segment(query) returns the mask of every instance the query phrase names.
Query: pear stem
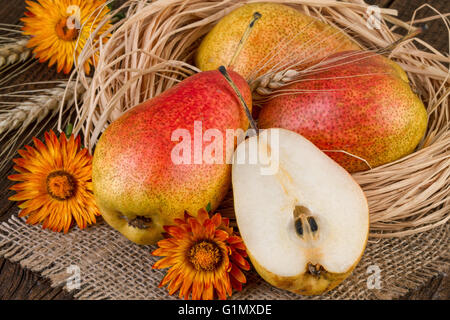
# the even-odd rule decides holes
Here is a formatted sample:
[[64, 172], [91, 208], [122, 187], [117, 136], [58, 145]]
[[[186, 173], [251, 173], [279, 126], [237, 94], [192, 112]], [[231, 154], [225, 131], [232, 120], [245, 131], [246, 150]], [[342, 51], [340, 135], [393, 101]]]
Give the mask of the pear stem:
[[386, 48], [381, 49], [381, 51], [386, 52], [391, 52], [400, 44], [405, 41], [415, 37], [416, 36], [426, 30], [426, 27], [420, 27], [416, 29], [415, 30], [408, 33], [404, 36], [385, 47]]
[[258, 128], [255, 121], [252, 116], [250, 111], [246, 103], [239, 90], [229, 75], [225, 67], [220, 65], [219, 70], [220, 72], [224, 77], [229, 84], [233, 89], [238, 97], [249, 121], [251, 127], [257, 134], [258, 132]]
[[242, 50], [244, 45], [248, 38], [254, 26], [256, 21], [262, 16], [259, 12], [255, 12], [253, 15], [253, 19], [252, 20], [247, 27], [242, 37], [239, 42], [238, 46], [229, 64], [228, 63], [228, 67], [231, 67], [234, 63], [238, 56]]

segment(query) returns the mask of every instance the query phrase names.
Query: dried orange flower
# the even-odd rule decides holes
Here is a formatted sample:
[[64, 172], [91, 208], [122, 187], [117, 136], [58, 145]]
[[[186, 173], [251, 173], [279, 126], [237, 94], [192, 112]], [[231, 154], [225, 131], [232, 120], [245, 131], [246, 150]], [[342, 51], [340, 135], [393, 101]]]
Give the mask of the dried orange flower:
[[[23, 34], [31, 36], [27, 46], [30, 48], [34, 48], [33, 52], [40, 62], [49, 61], [50, 68], [56, 63], [58, 72], [64, 71], [64, 73], [69, 73], [74, 64], [74, 60], [78, 57], [86, 44], [92, 32], [94, 32], [99, 25], [101, 20], [109, 13], [109, 9], [106, 5], [106, 0], [44, 0], [30, 1], [26, 0], [27, 11], [21, 20], [24, 24], [23, 29]], [[108, 30], [111, 25], [107, 22], [98, 32], [95, 36], [95, 42]], [[90, 67], [94, 62], [91, 57], [84, 65], [85, 72], [89, 73]]]
[[241, 270], [249, 270], [250, 266], [246, 259], [247, 255], [242, 239], [233, 232], [233, 228], [229, 226], [229, 219], [221, 217], [217, 212], [211, 219], [206, 210], [202, 209], [195, 218], [186, 213], [183, 219], [175, 219], [175, 226], [164, 226], [166, 239], [157, 242], [159, 247], [152, 254], [156, 256], [165, 256], [153, 265], [153, 269], [161, 269], [170, 267], [170, 269], [159, 285], [161, 287], [168, 284], [169, 296], [178, 291], [181, 298], [188, 299], [191, 295], [193, 300], [212, 300], [216, 296], [223, 300], [232, 295], [232, 289], [242, 290], [242, 284], [246, 282], [245, 276]]
[[80, 136], [76, 138], [72, 135], [68, 140], [63, 132], [59, 139], [54, 132], [45, 133], [45, 144], [33, 137], [35, 148], [26, 145], [24, 150], [19, 150], [20, 158], [14, 159], [15, 164], [14, 169], [20, 173], [8, 176], [11, 181], [20, 181], [20, 183], [13, 185], [10, 189], [18, 192], [8, 200], [19, 201], [20, 217], [28, 216], [27, 223], [32, 224], [42, 223], [44, 229], [48, 228], [54, 231], [62, 231], [67, 232], [75, 220], [80, 229], [96, 222], [96, 216], [100, 215], [93, 196], [91, 176], [92, 168], [92, 158], [87, 149], [81, 149]]

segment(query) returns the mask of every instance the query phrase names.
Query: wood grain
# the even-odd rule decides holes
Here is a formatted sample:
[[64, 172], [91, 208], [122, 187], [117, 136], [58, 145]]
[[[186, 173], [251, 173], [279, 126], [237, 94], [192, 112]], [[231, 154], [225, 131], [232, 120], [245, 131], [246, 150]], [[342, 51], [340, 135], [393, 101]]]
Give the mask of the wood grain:
[[[42, 278], [39, 274], [22, 268], [19, 264], [0, 258], [0, 300], [17, 299], [29, 299], [34, 300], [43, 299], [47, 300], [56, 299], [73, 299], [73, 295], [66, 292], [61, 288], [51, 288], [49, 281]], [[380, 6], [393, 8], [399, 10], [399, 18], [403, 20], [410, 20], [415, 9], [425, 2], [442, 12], [450, 12], [450, 2], [446, 0], [369, 0], [368, 3]], [[437, 275], [420, 289], [409, 293], [402, 298], [406, 299], [427, 299], [450, 300], [450, 281], [448, 272]], [[0, 9], [0, 23], [18, 24], [25, 8], [24, 0], [3, 0]], [[0, 178], [0, 222], [8, 219], [10, 215], [18, 213], [15, 204], [6, 199], [14, 193], [7, 189], [13, 184], [4, 176]], [[421, 36], [432, 44], [435, 48], [444, 52], [448, 52], [448, 40], [442, 35], [443, 25], [441, 21], [428, 23], [428, 31]], [[15, 79], [14, 83], [54, 79], [63, 77], [55, 72], [54, 68], [49, 69], [46, 65], [40, 64], [31, 71]], [[431, 9], [426, 8], [418, 12], [417, 19], [435, 14]], [[8, 174], [14, 172], [10, 170]]]

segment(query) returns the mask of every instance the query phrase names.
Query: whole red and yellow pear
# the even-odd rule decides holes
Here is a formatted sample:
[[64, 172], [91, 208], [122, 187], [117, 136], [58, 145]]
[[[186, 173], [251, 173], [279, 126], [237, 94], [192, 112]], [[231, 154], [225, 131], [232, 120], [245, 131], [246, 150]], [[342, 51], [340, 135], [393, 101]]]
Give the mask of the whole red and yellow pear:
[[[219, 140], [220, 149], [211, 148], [216, 136], [203, 137], [205, 141], [198, 147], [198, 142], [209, 128], [219, 132], [225, 137], [226, 129], [247, 129], [248, 121], [233, 90], [218, 71], [200, 72], [188, 78], [158, 96], [132, 108], [111, 124], [107, 128], [100, 138], [94, 153], [92, 179], [95, 198], [98, 206], [106, 222], [133, 242], [140, 244], [152, 244], [162, 238], [163, 226], [173, 224], [173, 219], [183, 216], [185, 211], [195, 215], [200, 208], [205, 208], [210, 204], [212, 211], [217, 207], [229, 189], [231, 177], [231, 165], [227, 163], [225, 158], [228, 153], [232, 154], [235, 147]], [[251, 106], [251, 93], [245, 79], [231, 71], [231, 76], [249, 106]], [[200, 151], [200, 158], [209, 149], [212, 157], [222, 148], [223, 160], [214, 162], [202, 160], [194, 153]], [[174, 161], [173, 154], [177, 155], [178, 151], [186, 162]], [[189, 153], [177, 148], [182, 142], [185, 146], [190, 145]], [[188, 136], [174, 134], [177, 131]]]
[[259, 116], [259, 127], [264, 128], [280, 127], [294, 131], [307, 138], [350, 172], [365, 170], [397, 160], [413, 152], [425, 133], [427, 125], [427, 112], [422, 102], [411, 88], [406, 74], [399, 65], [384, 56], [370, 52], [353, 52], [336, 53], [295, 82], [282, 88], [285, 94], [276, 96], [264, 105]]

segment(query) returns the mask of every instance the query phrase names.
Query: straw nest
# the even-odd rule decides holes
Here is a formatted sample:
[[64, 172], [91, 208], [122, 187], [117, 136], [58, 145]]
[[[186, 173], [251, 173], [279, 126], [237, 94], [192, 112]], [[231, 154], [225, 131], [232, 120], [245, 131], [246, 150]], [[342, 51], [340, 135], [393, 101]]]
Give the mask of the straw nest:
[[[372, 237], [388, 237], [403, 236], [431, 229], [447, 222], [450, 216], [450, 140], [449, 123], [450, 115], [449, 102], [450, 86], [449, 55], [441, 53], [425, 42], [415, 37], [391, 46], [401, 35], [415, 30], [418, 24], [435, 19], [442, 19], [442, 34], [450, 38], [449, 22], [445, 16], [427, 5], [418, 8], [416, 12], [426, 7], [435, 13], [427, 19], [415, 20], [404, 22], [397, 19], [395, 10], [381, 9], [380, 29], [367, 27], [368, 5], [361, 0], [336, 1], [326, 0], [272, 0], [276, 2], [287, 4], [338, 28], [367, 50], [384, 53], [399, 64], [408, 74], [412, 86], [427, 107], [429, 122], [426, 134], [414, 153], [397, 161], [353, 175], [364, 190], [369, 201]], [[212, 1], [196, 0], [167, 0], [151, 1], [128, 0], [119, 10], [126, 13], [126, 17], [112, 27], [109, 41], [85, 46], [84, 50], [78, 61], [79, 66], [72, 76], [85, 87], [86, 93], [81, 101], [76, 102], [77, 117], [74, 132], [82, 132], [85, 139], [85, 145], [92, 150], [102, 131], [126, 110], [164, 91], [190, 75], [200, 71], [193, 63], [194, 54], [203, 36], [224, 16], [245, 3], [257, 1], [219, 0]], [[285, 65], [282, 70], [272, 70], [263, 81], [252, 83], [256, 99], [262, 98], [260, 93], [270, 95], [272, 91], [263, 90], [271, 80], [280, 81], [283, 75], [292, 73], [292, 65]], [[95, 73], [90, 77], [84, 73], [82, 65], [93, 54], [99, 55]], [[97, 30], [92, 30], [93, 39]]]

